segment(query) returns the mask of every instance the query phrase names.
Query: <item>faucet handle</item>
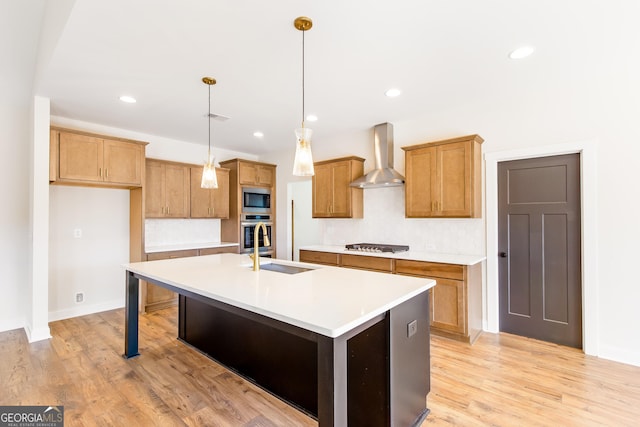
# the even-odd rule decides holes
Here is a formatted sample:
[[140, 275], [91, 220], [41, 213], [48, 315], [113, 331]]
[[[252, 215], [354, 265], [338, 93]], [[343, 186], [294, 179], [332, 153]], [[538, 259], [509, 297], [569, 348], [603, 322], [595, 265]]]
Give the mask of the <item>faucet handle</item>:
[[254, 260], [255, 258], [255, 253], [250, 253], [248, 254], [251, 259]]

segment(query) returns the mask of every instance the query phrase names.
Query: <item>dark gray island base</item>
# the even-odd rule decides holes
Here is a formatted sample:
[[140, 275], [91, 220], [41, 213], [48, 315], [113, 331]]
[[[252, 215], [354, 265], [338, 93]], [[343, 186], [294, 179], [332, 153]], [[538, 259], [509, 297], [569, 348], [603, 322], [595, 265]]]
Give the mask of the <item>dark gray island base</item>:
[[139, 278], [180, 293], [179, 318], [179, 339], [313, 417], [317, 418], [320, 427], [367, 426], [420, 426], [427, 416], [426, 401], [430, 386], [430, 341], [428, 317], [428, 290], [412, 297], [337, 337], [331, 337], [187, 290], [138, 273], [127, 271], [127, 285], [125, 331], [125, 358], [138, 356], [138, 296]]
[[[418, 320], [416, 334], [409, 338], [408, 324], [416, 318], [416, 312], [428, 313], [428, 293], [424, 293], [396, 307], [370, 324], [334, 339], [269, 319], [260, 319], [180, 295], [179, 316], [179, 338], [230, 369], [319, 420], [325, 421], [324, 413], [332, 419], [334, 393], [345, 393], [343, 382], [346, 378], [347, 424], [325, 424], [339, 426], [419, 426], [427, 415], [426, 398], [429, 388], [429, 329], [426, 317]], [[325, 394], [327, 407], [319, 408], [319, 393]], [[391, 369], [391, 356], [395, 359], [395, 369]]]

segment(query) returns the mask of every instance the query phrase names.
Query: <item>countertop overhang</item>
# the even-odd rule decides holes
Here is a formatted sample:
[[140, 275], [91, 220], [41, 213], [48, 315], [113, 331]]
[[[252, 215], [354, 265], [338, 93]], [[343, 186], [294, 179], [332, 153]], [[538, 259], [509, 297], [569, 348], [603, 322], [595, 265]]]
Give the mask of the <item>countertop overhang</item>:
[[390, 252], [385, 252], [381, 253], [351, 250], [347, 250], [344, 246], [334, 245], [312, 245], [298, 248], [302, 250], [325, 252], [343, 254], [367, 256], [407, 260], [444, 263], [448, 264], [469, 265], [474, 265], [483, 261], [487, 258], [483, 255], [476, 255], [454, 254], [416, 251], [411, 250], [407, 251], [394, 253]]
[[260, 259], [262, 265], [270, 263], [310, 268], [311, 270], [295, 274], [287, 274], [266, 270], [252, 271], [252, 261], [248, 255], [228, 254], [217, 254], [204, 256], [124, 264], [124, 268], [140, 277], [154, 280], [262, 315], [333, 338], [338, 337], [436, 285], [432, 279], [395, 275], [265, 258]]

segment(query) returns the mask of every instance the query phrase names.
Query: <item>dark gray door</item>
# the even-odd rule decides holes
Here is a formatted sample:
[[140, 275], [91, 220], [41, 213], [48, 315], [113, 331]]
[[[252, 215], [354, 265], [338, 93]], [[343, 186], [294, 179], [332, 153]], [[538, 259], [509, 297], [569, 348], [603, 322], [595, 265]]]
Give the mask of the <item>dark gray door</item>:
[[580, 160], [578, 154], [567, 155], [503, 162], [498, 164], [499, 232], [499, 266], [500, 330], [506, 332], [575, 347], [582, 348], [582, 312], [580, 222]]

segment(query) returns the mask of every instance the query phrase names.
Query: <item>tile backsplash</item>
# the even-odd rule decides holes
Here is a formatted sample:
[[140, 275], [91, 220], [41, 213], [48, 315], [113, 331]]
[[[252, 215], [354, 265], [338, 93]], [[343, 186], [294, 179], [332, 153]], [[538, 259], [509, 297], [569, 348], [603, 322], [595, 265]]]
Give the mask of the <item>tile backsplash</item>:
[[484, 219], [456, 219], [404, 218], [404, 187], [390, 187], [364, 190], [364, 219], [324, 219], [320, 221], [323, 231], [323, 245], [343, 245], [349, 243], [377, 243], [410, 245], [411, 250], [429, 252], [475, 255], [484, 255], [485, 242]]
[[155, 246], [170, 245], [186, 243], [199, 243], [220, 242], [220, 219], [145, 219], [145, 246]]

